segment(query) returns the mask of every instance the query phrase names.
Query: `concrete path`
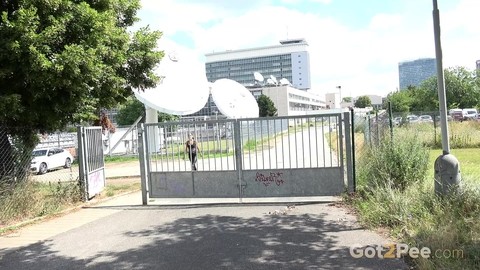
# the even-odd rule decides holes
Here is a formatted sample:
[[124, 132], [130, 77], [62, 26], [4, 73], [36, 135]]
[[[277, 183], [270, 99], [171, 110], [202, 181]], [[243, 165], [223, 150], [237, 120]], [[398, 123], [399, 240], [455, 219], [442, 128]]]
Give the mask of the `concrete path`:
[[281, 205], [212, 205], [175, 207], [159, 206], [141, 206], [140, 192], [113, 199], [97, 205], [89, 206], [65, 216], [29, 226], [11, 235], [0, 237], [0, 269], [223, 269], [408, 269], [402, 260], [394, 259], [355, 259], [349, 253], [349, 248], [355, 245], [363, 246], [390, 243], [387, 239], [360, 227], [353, 216], [344, 209], [331, 204], [308, 204], [291, 206]]

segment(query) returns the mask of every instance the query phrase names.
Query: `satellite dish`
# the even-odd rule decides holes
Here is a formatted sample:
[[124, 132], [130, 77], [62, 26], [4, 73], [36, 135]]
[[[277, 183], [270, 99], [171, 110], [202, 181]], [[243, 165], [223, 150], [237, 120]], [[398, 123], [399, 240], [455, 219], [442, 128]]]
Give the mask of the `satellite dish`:
[[280, 79], [280, 84], [283, 85], [290, 85], [290, 83], [288, 79], [284, 78]]
[[275, 83], [273, 84], [277, 84], [278, 83], [276, 77], [274, 75], [270, 75], [270, 79]]
[[135, 97], [141, 102], [147, 106], [158, 111], [170, 114], [179, 115], [186, 115], [194, 113], [202, 109], [207, 102], [209, 95], [209, 84], [205, 74], [204, 67], [191, 61], [190, 62], [178, 57], [178, 54], [174, 51], [165, 53], [169, 57], [164, 57], [155, 71], [156, 75], [163, 78], [156, 88], [134, 91]]
[[249, 90], [239, 83], [230, 79], [219, 79], [212, 84], [212, 90], [211, 88], [212, 97], [214, 101], [221, 113], [229, 118], [253, 118], [259, 116], [259, 110], [258, 105], [254, 97]]
[[275, 85], [275, 82], [270, 78], [268, 79], [267, 80], [267, 84], [270, 85]]
[[254, 76], [255, 80], [259, 82], [263, 82], [264, 80], [264, 78], [261, 73], [257, 72], [254, 72]]

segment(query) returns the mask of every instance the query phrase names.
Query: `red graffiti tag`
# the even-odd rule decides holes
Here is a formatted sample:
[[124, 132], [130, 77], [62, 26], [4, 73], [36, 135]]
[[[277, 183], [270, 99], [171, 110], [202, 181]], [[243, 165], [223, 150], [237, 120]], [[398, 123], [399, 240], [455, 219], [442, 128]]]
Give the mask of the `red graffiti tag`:
[[282, 177], [283, 173], [279, 172], [269, 172], [271, 173], [267, 176], [264, 175], [264, 174], [257, 172], [256, 175], [255, 181], [263, 183], [265, 186], [269, 186], [270, 184], [274, 183], [278, 186], [284, 184], [285, 180], [282, 179]]

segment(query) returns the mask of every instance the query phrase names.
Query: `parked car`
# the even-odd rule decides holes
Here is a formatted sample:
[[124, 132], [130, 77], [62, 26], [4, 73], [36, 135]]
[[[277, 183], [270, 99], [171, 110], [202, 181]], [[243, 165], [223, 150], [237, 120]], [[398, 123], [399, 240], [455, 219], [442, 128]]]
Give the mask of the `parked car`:
[[463, 110], [461, 109], [451, 109], [449, 112], [449, 114], [452, 118], [453, 120], [458, 121], [463, 121], [464, 119], [463, 114]]
[[392, 122], [394, 123], [392, 124], [398, 126], [402, 124], [402, 117], [394, 117]]
[[419, 116], [419, 121], [422, 122], [428, 122], [433, 123], [433, 118], [429, 115], [423, 115]]
[[463, 112], [463, 119], [466, 120], [475, 120], [477, 118], [478, 114], [477, 110], [473, 108], [468, 108], [470, 109], [463, 109], [462, 114]]
[[31, 171], [35, 173], [41, 174], [45, 174], [49, 170], [61, 167], [70, 168], [72, 163], [74, 159], [70, 152], [60, 148], [49, 148], [45, 149], [40, 149], [32, 151]]
[[[435, 118], [436, 123], [437, 122], [440, 122], [441, 119], [439, 115], [438, 114]], [[448, 115], [447, 116], [447, 121], [452, 121], [453, 120], [452, 116]]]
[[415, 123], [419, 122], [419, 120], [418, 116], [414, 115], [408, 115], [406, 118], [406, 122], [409, 123]]

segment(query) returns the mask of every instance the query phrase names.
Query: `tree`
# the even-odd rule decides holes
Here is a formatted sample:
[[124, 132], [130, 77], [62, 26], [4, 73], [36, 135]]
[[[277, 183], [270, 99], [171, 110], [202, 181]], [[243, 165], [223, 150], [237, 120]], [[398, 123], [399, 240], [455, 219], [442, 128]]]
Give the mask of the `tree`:
[[341, 100], [344, 102], [351, 102], [352, 101], [352, 97], [345, 97]]
[[[145, 116], [145, 105], [132, 96], [127, 101], [120, 109], [117, 115], [117, 125], [132, 125], [136, 121], [139, 116]], [[174, 121], [179, 119], [179, 117], [174, 115], [158, 112], [158, 121], [161, 122]]]
[[268, 96], [261, 94], [257, 100], [258, 105], [259, 109], [259, 116], [261, 117], [276, 116], [277, 114], [277, 109], [275, 106], [275, 105], [271, 99]]
[[[477, 76], [476, 71], [470, 71], [463, 67], [456, 67], [452, 68], [449, 68], [444, 71], [445, 86], [447, 107], [448, 109], [457, 108], [470, 108], [480, 106], [480, 78]], [[438, 110], [438, 88], [437, 77], [435, 76], [425, 80], [419, 87], [413, 87], [408, 89], [411, 93], [412, 99], [411, 110], [416, 111], [429, 111]]]
[[404, 90], [400, 91], [394, 92], [388, 94], [387, 99], [387, 103], [389, 100], [390, 104], [391, 102], [392, 112], [408, 112], [410, 111], [411, 103], [411, 97], [409, 92]]
[[[418, 87], [413, 86], [409, 86], [407, 90], [406, 90], [411, 98], [410, 101], [410, 111], [415, 112], [420, 112], [435, 111], [439, 109], [438, 102], [438, 92], [430, 87], [426, 87], [425, 82]], [[429, 79], [432, 80], [433, 78]]]
[[[23, 151], [31, 151], [37, 141], [37, 133], [51, 132], [63, 128], [68, 124], [99, 119], [101, 108], [109, 108], [115, 106], [132, 94], [132, 89], [143, 89], [155, 86], [158, 79], [153, 73], [153, 69], [163, 56], [162, 52], [155, 51], [156, 44], [162, 33], [143, 28], [132, 34], [127, 29], [137, 21], [136, 13], [140, 6], [140, 0], [80, 1], [48, 1], [25, 0], [21, 1], [3, 1], [0, 8], [0, 125], [6, 132], [0, 135], [0, 153], [8, 153], [12, 151], [8, 137], [17, 139], [27, 148]], [[11, 166], [8, 162], [13, 156], [1, 154], [0, 167]], [[0, 178], [7, 172], [0, 172]]]
[[371, 99], [367, 96], [360, 96], [355, 102], [354, 106], [358, 108], [362, 108], [371, 107], [372, 103], [371, 104]]

